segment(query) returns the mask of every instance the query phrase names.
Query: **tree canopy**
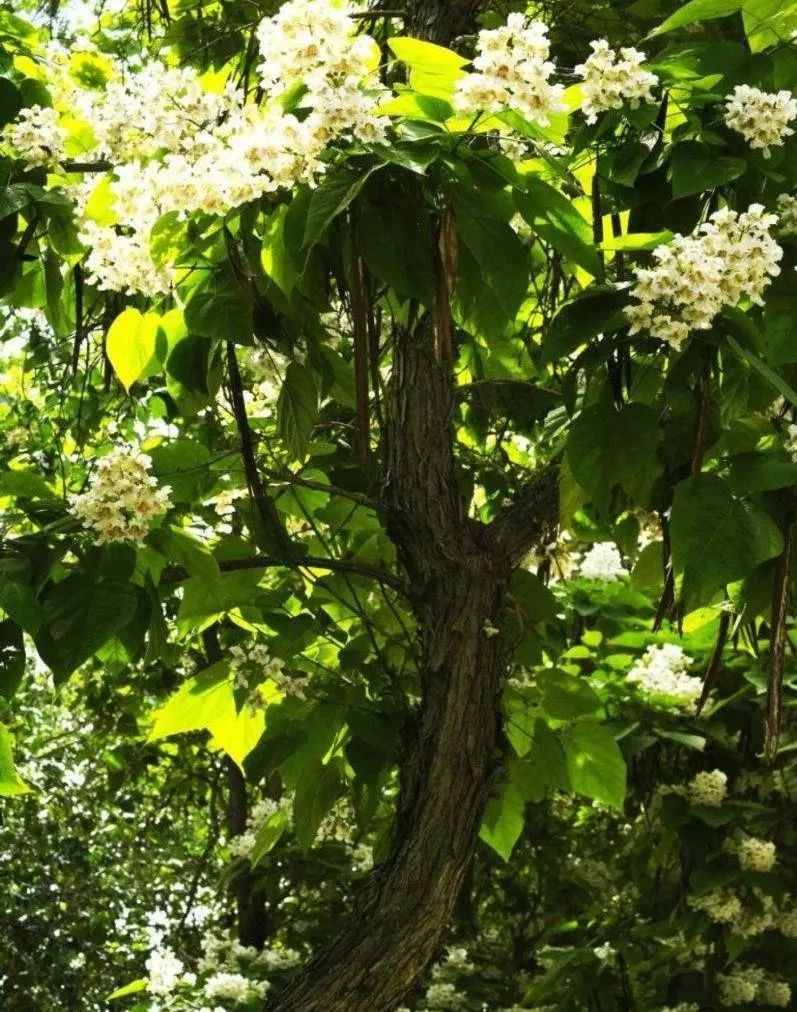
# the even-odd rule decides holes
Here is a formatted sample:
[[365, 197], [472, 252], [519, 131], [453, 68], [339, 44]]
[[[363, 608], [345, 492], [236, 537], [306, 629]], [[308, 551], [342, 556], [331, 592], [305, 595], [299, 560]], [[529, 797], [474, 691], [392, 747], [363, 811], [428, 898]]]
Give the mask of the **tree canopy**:
[[208, 1012], [499, 1012], [790, 1008], [797, 979], [797, 894], [793, 550], [797, 479], [797, 5], [763, 0], [649, 0], [600, 4], [406, 0], [400, 7], [333, 0], [142, 0], [113, 6], [0, 4], [0, 885], [0, 995], [10, 1012], [118, 1009]]

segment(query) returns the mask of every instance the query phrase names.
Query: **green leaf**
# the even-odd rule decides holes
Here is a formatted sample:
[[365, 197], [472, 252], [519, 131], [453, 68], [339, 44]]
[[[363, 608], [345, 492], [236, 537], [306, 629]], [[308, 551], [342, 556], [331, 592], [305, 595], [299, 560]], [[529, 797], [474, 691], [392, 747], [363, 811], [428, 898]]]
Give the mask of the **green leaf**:
[[556, 598], [535, 574], [525, 569], [519, 569], [514, 572], [510, 582], [510, 591], [513, 597], [523, 608], [527, 620], [533, 622], [546, 622], [555, 618], [558, 608]]
[[117, 989], [108, 995], [106, 1000], [110, 1001], [145, 991], [148, 987], [148, 979], [142, 978], [132, 981], [132, 982]]
[[291, 362], [288, 366], [278, 401], [277, 410], [280, 436], [295, 460], [300, 462], [304, 460], [318, 413], [318, 393], [313, 375], [307, 367], [298, 362]]
[[591, 226], [564, 195], [543, 180], [529, 175], [525, 181], [525, 190], [515, 189], [514, 194], [517, 207], [524, 219], [541, 238], [594, 277], [599, 277], [602, 272], [601, 261], [592, 243], [592, 233]]
[[566, 727], [561, 731], [561, 739], [566, 758], [568, 774], [573, 790], [577, 793], [621, 810], [626, 792], [626, 764], [620, 749], [609, 729], [598, 723], [588, 722]]
[[523, 776], [519, 781], [522, 785], [526, 799], [533, 801], [540, 801], [553, 790], [570, 791], [570, 783], [567, 770], [565, 755], [560, 740], [542, 719], [537, 719], [534, 728], [533, 742], [530, 752], [523, 762], [521, 771]]
[[727, 156], [720, 156], [709, 146], [697, 141], [684, 141], [674, 146], [671, 155], [673, 194], [676, 198], [702, 192], [722, 185], [740, 177], [747, 170], [747, 164], [743, 159]]
[[192, 335], [213, 339], [230, 340], [243, 344], [251, 343], [253, 332], [253, 308], [251, 298], [240, 286], [231, 268], [226, 265], [214, 270], [203, 284], [194, 290], [185, 306], [184, 314], [186, 326]]
[[0, 697], [10, 699], [18, 689], [24, 676], [26, 659], [23, 632], [19, 625], [10, 620], [0, 621]]
[[754, 53], [783, 44], [788, 46], [797, 31], [797, 2], [786, 3], [782, 0], [745, 0], [742, 10], [742, 18], [750, 49]]
[[410, 68], [409, 83], [416, 92], [445, 99], [449, 98], [453, 93], [456, 80], [461, 76], [468, 61], [450, 50], [432, 43], [408, 37], [395, 37], [388, 40], [388, 46], [398, 58]]
[[624, 293], [614, 288], [603, 286], [591, 286], [561, 307], [553, 318], [547, 332], [543, 335], [541, 355], [543, 363], [550, 363], [572, 353], [601, 334], [611, 332], [625, 326], [627, 321], [622, 310], [626, 300]]
[[659, 426], [655, 411], [646, 405], [634, 402], [624, 405], [619, 411], [610, 403], [604, 402], [585, 408], [570, 428], [567, 446], [567, 457], [573, 476], [600, 509], [607, 509], [613, 488], [618, 485], [641, 506], [653, 482], [662, 469], [657, 454], [659, 442]]
[[735, 493], [742, 495], [760, 491], [769, 491], [782, 488], [797, 487], [797, 464], [779, 459], [771, 454], [759, 453], [749, 453], [736, 456], [732, 459], [728, 479]]
[[602, 705], [600, 699], [590, 684], [582, 677], [570, 675], [558, 669], [545, 669], [538, 674], [536, 683], [542, 694], [542, 704], [547, 716], [557, 720], [572, 720], [578, 717], [595, 713]]
[[0, 572], [0, 609], [4, 612], [28, 633], [33, 636], [39, 631], [43, 618], [43, 612], [34, 593], [27, 585], [13, 581]]
[[7, 496], [36, 499], [55, 499], [55, 492], [40, 475], [29, 469], [16, 469], [0, 473], [0, 496]]
[[473, 193], [463, 187], [454, 194], [455, 217], [459, 240], [458, 273], [453, 306], [455, 317], [463, 328], [492, 339], [512, 325], [527, 293], [529, 282], [529, 254], [523, 243], [507, 222], [493, 213], [487, 203], [476, 199]]
[[502, 784], [496, 796], [490, 799], [484, 813], [479, 833], [480, 839], [493, 849], [504, 861], [508, 861], [524, 827], [526, 798], [524, 792], [518, 782], [520, 765], [516, 762], [510, 762], [507, 778]]
[[745, 6], [746, 0], [692, 0], [680, 8], [649, 34], [653, 36], [666, 33], [695, 23], [731, 15], [739, 11]]
[[343, 794], [344, 782], [341, 759], [335, 757], [327, 765], [319, 761], [306, 767], [297, 785], [294, 800], [294, 822], [297, 841], [303, 850], [307, 850], [313, 845], [319, 827], [334, 803]]
[[737, 356], [749, 365], [776, 390], [790, 402], [797, 403], [797, 391], [781, 376], [751, 351], [741, 346], [737, 340], [731, 335], [726, 333], [725, 337], [729, 346]]
[[208, 491], [212, 482], [208, 466], [210, 455], [208, 448], [200, 442], [189, 439], [177, 439], [172, 442], [164, 443], [150, 451], [154, 473], [162, 484], [168, 485], [172, 489], [171, 501], [191, 503]]
[[210, 746], [222, 749], [242, 768], [244, 760], [252, 751], [262, 736], [265, 726], [265, 716], [262, 709], [253, 710], [249, 707], [237, 708], [227, 662], [221, 661], [205, 669], [197, 676], [187, 679], [162, 707], [155, 711], [153, 724], [148, 741], [154, 741], [177, 734], [207, 729], [211, 736]]
[[183, 566], [190, 575], [199, 579], [212, 586], [221, 585], [223, 581], [221, 570], [210, 549], [200, 540], [188, 532], [179, 528], [169, 527], [153, 530], [148, 537], [148, 542], [172, 563]]
[[382, 176], [382, 187], [369, 187], [367, 200], [363, 200], [358, 207], [356, 235], [357, 247], [370, 272], [377, 278], [391, 286], [401, 295], [415, 298], [429, 306], [432, 300], [434, 269], [432, 256], [433, 234], [428, 212], [422, 201], [393, 179], [387, 180]]
[[13, 760], [13, 751], [14, 739], [12, 734], [4, 725], [0, 724], [0, 796], [12, 797], [27, 793], [31, 790], [16, 771]]
[[358, 172], [356, 164], [351, 162], [339, 166], [325, 175], [321, 184], [314, 190], [309, 204], [305, 226], [303, 245], [306, 249], [319, 241], [334, 218], [349, 206], [360, 192], [370, 176], [382, 166], [371, 166]]
[[106, 580], [95, 583], [81, 574], [74, 574], [52, 586], [43, 599], [44, 622], [35, 640], [39, 655], [52, 671], [57, 682], [62, 681], [93, 655], [113, 636], [131, 621], [137, 609], [138, 598], [135, 586], [116, 580]]
[[159, 321], [161, 317], [151, 312], [144, 314], [132, 307], [128, 307], [115, 319], [108, 330], [106, 348], [108, 357], [121, 383], [129, 391], [133, 384], [147, 374], [149, 365], [155, 355]]
[[728, 483], [715, 474], [701, 474], [686, 479], [676, 486], [672, 510], [671, 535], [673, 558], [676, 574], [683, 577], [682, 597], [687, 611], [709, 603], [715, 593], [724, 589], [727, 584], [745, 579], [762, 562], [782, 552], [782, 536], [776, 524], [758, 507], [734, 496]]
[[279, 810], [268, 817], [257, 832], [254, 845], [249, 856], [250, 863], [254, 869], [263, 859], [277, 844], [289, 826], [289, 821], [286, 811]]

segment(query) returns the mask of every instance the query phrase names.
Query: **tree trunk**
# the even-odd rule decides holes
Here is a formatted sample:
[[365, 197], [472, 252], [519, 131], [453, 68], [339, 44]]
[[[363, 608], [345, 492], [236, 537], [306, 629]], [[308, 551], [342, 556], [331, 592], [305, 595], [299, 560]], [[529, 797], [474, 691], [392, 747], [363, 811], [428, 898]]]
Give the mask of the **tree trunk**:
[[[340, 932], [287, 988], [266, 1006], [272, 1012], [392, 1012], [419, 981], [438, 952], [476, 846], [478, 828], [502, 761], [498, 699], [514, 645], [506, 622], [506, 594], [511, 572], [532, 544], [549, 535], [556, 518], [557, 476], [551, 469], [519, 492], [516, 502], [488, 527], [469, 518], [459, 482], [454, 455], [455, 394], [452, 362], [436, 354], [433, 320], [428, 316], [411, 332], [399, 329], [394, 333], [392, 373], [387, 399], [382, 454], [386, 524], [411, 587], [413, 608], [420, 632], [422, 700], [418, 716], [407, 732], [391, 851], [385, 863], [375, 869], [352, 914]], [[409, 34], [444, 44], [473, 30], [478, 0], [413, 0], [406, 20]]]
[[[500, 765], [498, 697], [513, 645], [505, 634], [489, 635], [484, 626], [502, 627], [515, 540], [495, 537], [500, 527], [490, 528], [469, 519], [457, 478], [453, 450], [454, 394], [451, 363], [435, 361], [433, 329], [429, 318], [414, 333], [400, 332], [394, 338], [394, 359], [386, 422], [384, 495], [389, 511], [388, 528], [410, 581], [422, 645], [422, 702], [417, 722], [409, 732], [390, 857], [374, 874], [349, 923], [269, 1007], [274, 1012], [391, 1012], [423, 974], [438, 951], [476, 845], [479, 825]], [[524, 533], [531, 541], [544, 530], [541, 516]]]
[[463, 36], [474, 33], [477, 12], [484, 0], [414, 0], [407, 5], [408, 11], [405, 21], [405, 28], [408, 35], [443, 45], [451, 45]]

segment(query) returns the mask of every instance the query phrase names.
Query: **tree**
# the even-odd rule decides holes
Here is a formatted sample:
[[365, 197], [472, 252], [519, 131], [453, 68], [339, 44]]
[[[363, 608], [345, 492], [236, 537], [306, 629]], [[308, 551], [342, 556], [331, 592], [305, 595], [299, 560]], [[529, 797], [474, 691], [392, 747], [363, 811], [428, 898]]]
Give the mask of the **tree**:
[[[652, 58], [597, 42], [574, 72], [553, 66], [545, 27], [516, 13], [496, 32], [497, 15], [474, 2], [409, 4], [404, 35], [397, 15], [294, 0], [262, 20], [238, 10], [198, 67], [154, 60], [125, 78], [132, 43], [123, 18], [106, 20], [97, 48], [42, 60], [41, 31], [7, 12], [2, 19], [8, 70], [2, 90], [10, 180], [2, 197], [6, 305], [43, 309], [52, 334], [29, 328], [26, 349], [42, 393], [9, 409], [8, 421], [39, 430], [43, 450], [11, 458], [0, 485], [10, 504], [2, 587], [9, 693], [23, 670], [27, 635], [59, 684], [94, 658], [119, 678], [139, 662], [184, 676], [190, 650], [200, 665], [155, 714], [151, 740], [203, 729], [228, 756], [229, 824], [235, 836], [247, 829], [247, 784], [264, 782], [271, 802], [292, 790], [295, 836], [308, 847], [334, 802], [351, 791], [362, 824], [381, 820], [377, 862], [344, 926], [268, 1003], [272, 1010], [394, 1010], [438, 956], [482, 834], [502, 854], [502, 835], [539, 789], [512, 738], [518, 720], [541, 749], [545, 736], [505, 684], [518, 659], [534, 668], [569, 788], [613, 806], [623, 805], [625, 774], [609, 713], [592, 704], [555, 705], [592, 685], [550, 675], [570, 645], [556, 630], [557, 604], [545, 584], [562, 530], [596, 542], [593, 573], [616, 576], [612, 542], [632, 546], [641, 520], [657, 527], [654, 544], [664, 572], [652, 633], [711, 608], [717, 636], [704, 687], [711, 693], [728, 638], [744, 628], [769, 651], [763, 750], [774, 761], [781, 733], [793, 525], [793, 365], [788, 347], [794, 205], [792, 13], [691, 3], [649, 23]], [[235, 884], [242, 942], [264, 943], [266, 919], [255, 876], [241, 872]], [[202, 33], [200, 4], [151, 32], [187, 56]], [[541, 790], [562, 788], [562, 772], [548, 768]], [[25, 790], [6, 759], [6, 792]], [[268, 822], [272, 848], [285, 827]]]

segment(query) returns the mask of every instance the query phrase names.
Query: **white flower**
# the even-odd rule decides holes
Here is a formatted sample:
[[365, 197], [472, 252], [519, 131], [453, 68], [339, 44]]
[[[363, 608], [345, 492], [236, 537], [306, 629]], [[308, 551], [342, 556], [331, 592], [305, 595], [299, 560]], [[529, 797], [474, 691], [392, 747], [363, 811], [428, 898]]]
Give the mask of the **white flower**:
[[453, 984], [436, 982], [431, 984], [426, 992], [425, 1000], [432, 1010], [454, 1010], [462, 1008], [464, 1003], [464, 999]]
[[6, 126], [3, 131], [4, 140], [32, 167], [39, 166], [56, 166], [65, 156], [64, 146], [67, 132], [60, 126], [60, 116], [57, 109], [35, 105], [21, 110], [16, 120]]
[[151, 953], [145, 964], [148, 972], [148, 989], [150, 993], [157, 995], [167, 995], [173, 991], [181, 979], [184, 969], [184, 964], [169, 948], [155, 950]]
[[736, 966], [728, 974], [717, 976], [720, 1003], [725, 1006], [742, 1005], [752, 1002], [758, 1005], [771, 1005], [784, 1008], [789, 1006], [791, 998], [791, 989], [788, 983], [782, 981], [758, 967], [750, 966], [746, 967]]
[[735, 849], [738, 857], [740, 867], [745, 870], [761, 872], [770, 872], [775, 865], [777, 858], [777, 851], [774, 843], [753, 837], [746, 837], [739, 842]]
[[208, 998], [217, 999], [226, 999], [241, 1004], [258, 997], [264, 997], [270, 986], [268, 982], [260, 981], [252, 981], [238, 973], [220, 972], [208, 978], [204, 984], [204, 993]]
[[620, 109], [626, 101], [635, 109], [643, 102], [655, 102], [651, 89], [659, 82], [657, 76], [641, 68], [646, 55], [633, 48], [622, 48], [618, 55], [604, 38], [589, 43], [593, 51], [583, 64], [574, 67], [574, 73], [585, 80], [582, 88], [583, 98], [581, 107], [589, 123], [595, 122], [599, 113], [611, 109]]
[[660, 646], [648, 646], [645, 655], [629, 670], [628, 681], [638, 684], [643, 691], [649, 695], [669, 697], [675, 701], [677, 706], [690, 708], [694, 706], [702, 690], [702, 680], [686, 673], [693, 660], [677, 644], [664, 644]]
[[735, 87], [730, 97], [726, 100], [724, 118], [726, 125], [742, 135], [753, 149], [762, 149], [765, 157], [770, 157], [770, 147], [782, 145], [787, 137], [795, 132], [788, 124], [797, 116], [797, 101], [790, 91], [782, 90], [776, 93], [767, 93], [757, 88], [744, 84]]
[[692, 330], [709, 328], [722, 308], [735, 306], [744, 298], [761, 305], [763, 291], [780, 271], [779, 262], [783, 255], [782, 249], [769, 234], [777, 222], [777, 216], [765, 212], [762, 205], [753, 204], [743, 214], [721, 208], [691, 236], [676, 235], [670, 244], [658, 246], [653, 252], [654, 267], [637, 269], [633, 297], [639, 301], [626, 309], [631, 334], [646, 331], [678, 350]]
[[720, 807], [725, 799], [727, 791], [727, 775], [718, 769], [709, 772], [705, 771], [699, 772], [687, 786], [687, 790], [690, 803], [697, 806]]
[[587, 579], [598, 580], [606, 582], [612, 582], [623, 576], [627, 575], [627, 571], [623, 565], [620, 553], [616, 545], [611, 542], [595, 543], [585, 555], [580, 566], [580, 575]]
[[157, 479], [149, 474], [152, 463], [150, 456], [129, 447], [120, 447], [100, 459], [86, 492], [71, 496], [70, 511], [97, 535], [97, 543], [124, 542], [141, 543], [148, 533], [152, 522], [170, 508], [170, 487], [158, 487]]
[[547, 26], [540, 21], [527, 21], [523, 14], [512, 13], [509, 17], [506, 25], [493, 30], [484, 30], [479, 33], [477, 44], [477, 56], [472, 63], [476, 72], [467, 74], [457, 81], [455, 95], [455, 106], [461, 113], [486, 112], [499, 112], [506, 109], [515, 111], [529, 121], [545, 127], [549, 122], [551, 114], [563, 108], [562, 98], [563, 86], [551, 83], [550, 78], [555, 68], [549, 60], [550, 46]]
[[797, 196], [786, 194], [781, 194], [778, 199], [777, 208], [778, 220], [778, 230], [785, 235], [793, 235], [797, 234]]

